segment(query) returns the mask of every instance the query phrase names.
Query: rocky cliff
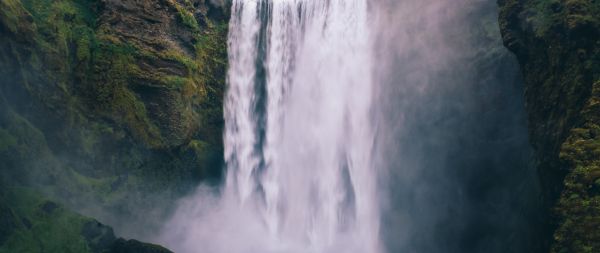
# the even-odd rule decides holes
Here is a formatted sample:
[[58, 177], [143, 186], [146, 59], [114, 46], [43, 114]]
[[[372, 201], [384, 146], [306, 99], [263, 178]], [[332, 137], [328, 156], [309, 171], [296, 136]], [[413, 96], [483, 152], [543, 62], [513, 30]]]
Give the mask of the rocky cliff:
[[[70, 209], [96, 218], [113, 226], [120, 235], [147, 237], [155, 227], [150, 221], [162, 218], [168, 210], [171, 201], [188, 191], [200, 180], [219, 180], [222, 163], [222, 98], [224, 90], [227, 59], [226, 46], [228, 15], [228, 6], [214, 4], [208, 0], [151, 0], [147, 1], [125, 0], [1, 0], [0, 5], [0, 187], [3, 192], [36, 191]], [[8, 230], [1, 232], [9, 241], [23, 235], [28, 239], [39, 238], [40, 234], [13, 233]], [[20, 217], [18, 209], [6, 209], [15, 215], [2, 215], [2, 223], [19, 224], [10, 217]], [[15, 251], [10, 244], [5, 244], [0, 250]]]
[[564, 0], [560, 1], [526, 0], [498, 0], [500, 7], [500, 24], [506, 47], [517, 55], [525, 80], [525, 93], [531, 141], [536, 151], [538, 163], [538, 172], [542, 180], [544, 195], [544, 201], [548, 214], [546, 228], [545, 242], [550, 252], [600, 252], [600, 154], [600, 2], [588, 0]]

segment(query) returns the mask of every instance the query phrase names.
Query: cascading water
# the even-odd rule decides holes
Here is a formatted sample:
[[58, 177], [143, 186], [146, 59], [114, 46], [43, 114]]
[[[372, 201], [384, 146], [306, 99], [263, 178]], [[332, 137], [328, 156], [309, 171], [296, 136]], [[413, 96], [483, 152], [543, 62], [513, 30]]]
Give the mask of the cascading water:
[[371, 159], [374, 137], [370, 115], [372, 94], [371, 61], [371, 47], [367, 22], [367, 0], [234, 0], [230, 24], [228, 89], [225, 101], [225, 157], [227, 168], [225, 188], [219, 197], [211, 201], [207, 197], [191, 199], [178, 211], [186, 215], [175, 215], [176, 229], [167, 230], [167, 237], [177, 238], [178, 244], [171, 247], [178, 252], [242, 253], [247, 252], [345, 252], [372, 253], [380, 251], [378, 205], [376, 201], [376, 176]]

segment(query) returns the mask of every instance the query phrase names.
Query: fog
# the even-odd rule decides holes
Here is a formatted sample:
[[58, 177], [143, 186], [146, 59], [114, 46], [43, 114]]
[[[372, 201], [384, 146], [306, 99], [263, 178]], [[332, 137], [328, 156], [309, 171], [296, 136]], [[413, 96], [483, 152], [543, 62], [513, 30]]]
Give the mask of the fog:
[[[331, 237], [334, 245], [326, 245], [310, 252], [379, 252], [402, 253], [541, 252], [540, 227], [542, 221], [539, 185], [528, 135], [521, 76], [515, 57], [503, 47], [497, 23], [497, 8], [494, 0], [272, 0], [281, 4], [274, 9], [258, 3], [248, 16], [248, 26], [255, 34], [239, 29], [240, 36], [249, 36], [240, 54], [251, 53], [239, 78], [258, 83], [227, 102], [245, 103], [238, 114], [248, 113], [248, 133], [236, 135], [239, 139], [225, 141], [229, 151], [233, 145], [245, 146], [225, 155], [229, 165], [245, 160], [235, 156], [245, 152], [252, 164], [238, 165], [244, 173], [233, 173], [219, 186], [200, 185], [194, 193], [181, 199], [175, 199], [192, 187], [177, 185], [166, 191], [156, 190], [153, 184], [161, 184], [161, 169], [171, 168], [162, 162], [159, 152], [131, 153], [136, 166], [158, 171], [153, 180], [138, 188], [140, 178], [119, 172], [120, 166], [133, 166], [128, 159], [112, 164], [103, 164], [100, 154], [97, 162], [61, 144], [68, 140], [55, 129], [68, 124], [52, 118], [34, 117], [50, 113], [20, 86], [21, 80], [4, 77], [0, 91], [0, 126], [18, 132], [21, 120], [14, 111], [22, 112], [44, 131], [54, 133], [45, 137], [30, 129], [35, 135], [22, 134], [36, 149], [22, 152], [39, 155], [30, 161], [8, 155], [2, 162], [2, 181], [31, 186], [77, 211], [114, 227], [116, 235], [159, 243], [183, 252], [306, 252], [312, 242], [327, 244], [321, 237]], [[121, 176], [104, 180], [78, 182], [81, 170], [91, 175], [102, 170], [113, 170]], [[133, 149], [133, 142], [107, 143], [106, 155]], [[266, 33], [266, 15], [274, 15], [279, 25], [270, 27], [273, 41], [267, 42], [256, 39]], [[278, 100], [258, 97], [280, 91]], [[209, 0], [214, 5], [227, 6], [228, 0]], [[266, 116], [268, 112], [284, 119], [271, 122]], [[283, 62], [261, 62], [260, 57], [278, 59]], [[16, 63], [3, 74], [20, 71]], [[224, 199], [229, 179], [231, 195]], [[289, 237], [285, 245], [277, 244], [282, 237]], [[128, 192], [108, 195], [116, 188]], [[268, 78], [278, 81], [265, 88]], [[271, 43], [271, 52], [265, 54], [266, 44]], [[277, 165], [280, 171], [264, 172]], [[261, 68], [275, 69], [282, 73], [269, 72]], [[195, 161], [185, 164], [195, 170]], [[266, 132], [265, 126], [278, 132]]]
[[[368, 28], [364, 33], [372, 47], [370, 60], [363, 60], [362, 70], [369, 70], [371, 90], [353, 90], [365, 95], [372, 93], [369, 119], [358, 122], [374, 129], [373, 146], [362, 140], [361, 151], [370, 155], [370, 173], [377, 176], [377, 200], [368, 202], [377, 205], [380, 229], [369, 234], [380, 237], [383, 247], [374, 251], [411, 253], [528, 252], [542, 251], [538, 234], [540, 226], [540, 191], [528, 138], [521, 77], [516, 59], [503, 47], [497, 23], [497, 8], [494, 1], [468, 0], [445, 1], [439, 0], [369, 1], [368, 12]], [[261, 198], [249, 200], [252, 205], [250, 209], [214, 189], [201, 187], [197, 193], [183, 200], [157, 240], [187, 252], [203, 249], [216, 252], [295, 252], [303, 247], [273, 244], [283, 238], [268, 233], [266, 226], [279, 219], [260, 212], [260, 206], [269, 201]], [[263, 126], [254, 111], [261, 92], [252, 90], [235, 95], [241, 96], [230, 103], [248, 103], [239, 111], [251, 127], [247, 133], [253, 138], [229, 139], [229, 148], [240, 146], [239, 141], [250, 141], [243, 146], [255, 151], [242, 153], [250, 157], [235, 161], [228, 169], [239, 170], [240, 161], [254, 161], [256, 166], [250, 166], [245, 175], [252, 179], [245, 196], [262, 187], [261, 170], [255, 171], [255, 167], [268, 171], [273, 162], [261, 162], [262, 151], [289, 162], [279, 172], [286, 175], [284, 168], [292, 168], [302, 178], [324, 177], [318, 167], [302, 168], [310, 159], [327, 153], [329, 143], [318, 145], [311, 156], [299, 159], [292, 152], [283, 157], [277, 156], [284, 147], [303, 146], [305, 142], [316, 139], [326, 140], [344, 130], [330, 124], [325, 136], [300, 136], [304, 125], [319, 125], [319, 120], [307, 122], [301, 117], [287, 128], [294, 138], [286, 145], [261, 148], [260, 131], [269, 138], [269, 121]], [[316, 90], [334, 86], [339, 93], [329, 93], [331, 101], [342, 101], [345, 87], [335, 80], [349, 73], [338, 72], [335, 63], [329, 63], [327, 71], [301, 72], [304, 68], [317, 65], [297, 62], [290, 65], [300, 70], [281, 80], [296, 79], [291, 83]], [[327, 113], [328, 107], [319, 105], [320, 100], [291, 98], [306, 103], [297, 113], [286, 112], [285, 104], [269, 104], [268, 112], [279, 110], [283, 118], [324, 114], [336, 119], [336, 113]], [[302, 56], [280, 57], [287, 60], [339, 50], [324, 40], [314, 42], [312, 50], [304, 50]], [[256, 81], [257, 66], [248, 60], [249, 72], [231, 78], [249, 78], [261, 85], [271, 85]], [[317, 35], [326, 37], [329, 27], [343, 23], [326, 21]], [[244, 44], [260, 51], [260, 39]], [[291, 34], [302, 26], [291, 26], [282, 30]], [[305, 94], [306, 98], [327, 96], [318, 92]], [[272, 29], [253, 25], [257, 37], [263, 36], [259, 29]], [[321, 80], [324, 75], [329, 82], [300, 82], [296, 80]], [[282, 183], [270, 177], [269, 187]], [[295, 22], [293, 13], [287, 13], [289, 19], [290, 24]], [[228, 179], [239, 183], [239, 175]], [[270, 62], [264, 66], [269, 77]], [[283, 214], [285, 219], [302, 220]], [[305, 191], [311, 188], [310, 183], [304, 183]], [[240, 126], [228, 125], [238, 132]], [[293, 179], [283, 185], [295, 185]], [[303, 44], [287, 41], [290, 45]], [[261, 16], [263, 22], [270, 18]], [[349, 58], [355, 52], [347, 52]], [[226, 158], [237, 153], [232, 151]]]
[[526, 116], [524, 110], [522, 81], [515, 58], [503, 47], [497, 23], [496, 1], [466, 0], [447, 1], [435, 0], [381, 0], [372, 3], [371, 8], [377, 28], [375, 60], [377, 91], [374, 113], [377, 118], [376, 163], [380, 173], [382, 212], [382, 235], [389, 252], [461, 252], [536, 252], [540, 250], [536, 234], [538, 226], [539, 188], [527, 135]]
[[170, 222], [166, 224], [161, 240], [178, 252], [260, 253], [326, 253], [333, 252], [380, 253], [379, 226], [379, 213], [375, 188], [377, 175], [373, 169], [371, 156], [374, 137], [370, 113], [372, 106], [371, 40], [366, 0], [298, 1], [261, 1], [233, 0], [229, 34], [229, 61], [228, 84], [224, 106], [225, 129], [224, 138], [227, 175], [220, 196], [202, 190], [182, 203]]

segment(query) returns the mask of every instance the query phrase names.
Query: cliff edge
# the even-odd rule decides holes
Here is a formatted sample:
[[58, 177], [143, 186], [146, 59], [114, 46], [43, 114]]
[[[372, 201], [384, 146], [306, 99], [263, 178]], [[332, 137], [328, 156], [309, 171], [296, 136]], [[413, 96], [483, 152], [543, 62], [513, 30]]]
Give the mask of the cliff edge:
[[505, 46], [515, 53], [520, 63], [525, 81], [525, 91], [526, 107], [529, 117], [530, 138], [535, 150], [544, 194], [544, 201], [548, 214], [546, 228], [545, 242], [550, 252], [600, 252], [600, 158], [600, 2], [583, 0], [546, 1], [538, 0], [498, 0], [501, 9], [499, 19]]

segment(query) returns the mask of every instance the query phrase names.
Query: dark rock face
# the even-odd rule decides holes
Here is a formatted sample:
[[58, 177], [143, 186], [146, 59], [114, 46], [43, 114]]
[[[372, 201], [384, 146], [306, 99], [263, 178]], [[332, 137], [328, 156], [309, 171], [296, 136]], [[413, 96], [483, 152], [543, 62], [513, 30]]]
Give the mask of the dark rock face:
[[[133, 240], [127, 241], [120, 238], [116, 238], [111, 227], [102, 224], [96, 220], [73, 212], [56, 203], [47, 200], [35, 192], [25, 188], [6, 188], [0, 187], [0, 233], [0, 252], [43, 252], [58, 253], [65, 252], [98, 253], [125, 252], [155, 253], [170, 252], [162, 247]], [[5, 203], [11, 203], [11, 206], [5, 206]]]
[[81, 232], [81, 234], [86, 240], [88, 245], [93, 253], [172, 253], [171, 251], [161, 246], [142, 242], [135, 240], [126, 240], [122, 238], [116, 238], [113, 232], [112, 228], [102, 224], [95, 220], [90, 220], [83, 225]]
[[172, 253], [172, 252], [160, 246], [151, 244], [144, 243], [134, 240], [130, 240], [118, 239], [114, 243], [110, 249], [109, 253]]
[[16, 218], [12, 210], [8, 207], [3, 204], [5, 203], [0, 203], [0, 245], [4, 244], [9, 237], [17, 227]]
[[[121, 234], [132, 236], [137, 232], [136, 227], [152, 227], [151, 222], [162, 219], [175, 199], [188, 191], [201, 180], [219, 180], [222, 166], [222, 98], [224, 90], [227, 59], [226, 45], [229, 6], [215, 6], [204, 0], [152, 0], [148, 1], [126, 0], [60, 0], [56, 1], [8, 0], [0, 3], [0, 185], [38, 189], [56, 202], [112, 225]], [[54, 215], [58, 206], [43, 205], [40, 210], [50, 216]], [[155, 216], [150, 219], [137, 214], [142, 210]]]
[[106, 226], [94, 220], [85, 223], [82, 228], [81, 234], [87, 241], [89, 246], [94, 253], [98, 252], [102, 252], [107, 249], [111, 247], [116, 240], [114, 233], [112, 228]]
[[600, 176], [600, 142], [598, 138], [600, 107], [598, 106], [600, 86], [600, 2], [580, 0], [552, 1], [527, 0], [523, 1], [509, 0], [499, 0], [500, 11], [500, 25], [506, 46], [517, 55], [525, 80], [525, 93], [531, 140], [537, 154], [539, 174], [544, 188], [544, 199], [548, 214], [546, 245], [554, 252], [596, 252], [600, 251], [600, 204], [596, 183]]

